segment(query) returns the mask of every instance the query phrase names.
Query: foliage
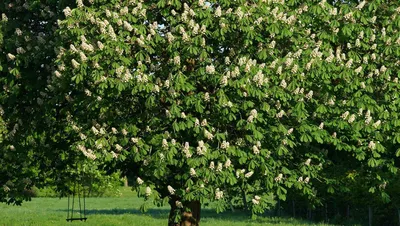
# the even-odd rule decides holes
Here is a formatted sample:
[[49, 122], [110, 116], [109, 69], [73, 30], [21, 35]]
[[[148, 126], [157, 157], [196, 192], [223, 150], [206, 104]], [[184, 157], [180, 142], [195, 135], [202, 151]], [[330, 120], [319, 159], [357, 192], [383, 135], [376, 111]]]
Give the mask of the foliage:
[[[63, 176], [50, 175], [61, 190], [68, 179], [81, 173], [99, 177], [121, 170], [125, 174], [136, 175], [137, 192], [149, 202], [165, 203], [173, 197], [179, 197], [175, 205], [183, 208], [188, 201], [217, 202], [217, 212], [228, 208], [229, 187], [245, 190], [251, 199], [247, 202], [253, 214], [262, 213], [271, 206], [270, 196], [285, 200], [289, 192], [309, 200], [310, 206], [318, 206], [333, 193], [343, 195], [354, 189], [360, 189], [368, 194], [370, 204], [377, 199], [387, 203], [391, 201], [386, 189], [398, 172], [399, 114], [399, 90], [398, 77], [400, 46], [400, 4], [396, 1], [375, 0], [367, 1], [262, 0], [254, 1], [181, 1], [169, 0], [131, 1], [77, 0], [76, 5], [66, 7], [59, 1], [55, 1], [57, 16], [52, 18], [50, 23], [43, 23], [44, 19], [36, 20], [50, 35], [39, 35], [40, 29], [23, 28], [37, 32], [37, 58], [25, 53], [30, 43], [16, 32], [16, 17], [2, 21], [4, 45], [3, 52], [9, 59], [1, 61], [4, 74], [12, 79], [3, 79], [2, 83], [15, 88], [10, 94], [3, 94], [1, 100], [5, 104], [3, 120], [9, 125], [6, 130], [13, 132], [13, 123], [23, 119], [33, 123], [14, 142], [11, 135], [1, 146], [29, 152], [44, 164], [29, 168], [25, 174], [42, 173], [41, 169], [52, 167]], [[23, 118], [20, 107], [29, 102], [31, 117]], [[42, 52], [40, 45], [44, 36], [52, 39]], [[33, 72], [38, 79], [23, 76], [20, 84], [17, 76]], [[50, 11], [37, 4], [43, 15]], [[19, 87], [26, 87], [28, 95], [23, 95]], [[11, 175], [7, 178], [23, 178], [23, 175]], [[11, 104], [16, 94], [18, 106]], [[36, 140], [37, 147], [26, 141]], [[55, 54], [49, 52], [55, 46]], [[43, 69], [38, 65], [49, 65]]]

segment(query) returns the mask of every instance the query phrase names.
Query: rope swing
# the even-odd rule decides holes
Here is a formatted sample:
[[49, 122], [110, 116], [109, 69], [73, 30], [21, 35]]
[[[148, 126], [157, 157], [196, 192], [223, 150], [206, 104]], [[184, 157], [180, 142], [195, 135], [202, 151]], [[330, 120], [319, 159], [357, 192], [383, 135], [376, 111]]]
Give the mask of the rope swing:
[[[68, 222], [77, 221], [75, 220], [85, 221], [87, 220], [86, 213], [86, 207], [85, 192], [82, 185], [82, 189], [80, 189], [80, 185], [75, 179], [74, 184], [73, 190], [72, 192], [70, 191], [68, 195], [68, 203], [67, 216], [66, 221]], [[74, 217], [75, 197], [77, 196], [79, 208], [79, 217]], [[82, 202], [83, 201], [83, 212], [82, 209]], [[81, 192], [82, 194], [82, 201], [81, 202]], [[81, 181], [79, 178], [79, 182]]]

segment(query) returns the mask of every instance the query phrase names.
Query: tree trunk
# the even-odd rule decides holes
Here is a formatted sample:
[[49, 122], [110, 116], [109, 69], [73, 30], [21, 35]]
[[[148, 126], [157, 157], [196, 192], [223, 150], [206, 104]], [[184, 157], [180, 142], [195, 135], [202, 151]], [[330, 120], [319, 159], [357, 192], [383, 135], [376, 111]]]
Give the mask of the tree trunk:
[[[199, 226], [201, 209], [201, 205], [200, 201], [192, 201], [184, 203], [184, 207], [190, 209], [190, 211], [184, 211], [180, 209], [176, 206], [176, 201], [179, 201], [179, 198], [176, 196], [172, 196], [169, 201], [170, 207], [171, 207], [168, 220], [168, 226]], [[176, 214], [181, 214], [181, 221], [179, 222], [175, 222], [175, 218]]]
[[234, 207], [232, 203], [232, 198], [229, 202], [230, 208], [231, 208], [231, 212], [234, 213], [235, 211]]
[[372, 217], [373, 213], [372, 208], [370, 205], [368, 209], [369, 211], [369, 226], [372, 226], [372, 219], [373, 215]]
[[244, 190], [242, 189], [241, 188], [242, 194], [242, 199], [245, 211], [246, 210], [248, 210], [247, 199], [246, 198], [246, 194]]
[[325, 222], [328, 222], [328, 206], [326, 202], [325, 207]]
[[201, 210], [201, 205], [200, 201], [193, 201], [186, 203], [186, 205], [185, 206], [190, 209], [190, 212], [183, 212], [182, 215], [180, 226], [199, 226]]
[[176, 203], [176, 201], [179, 199], [175, 196], [172, 196], [169, 201], [170, 207], [170, 211], [168, 219], [168, 226], [179, 226], [179, 224], [177, 223], [175, 223], [175, 211], [177, 210]]
[[307, 218], [308, 220], [312, 220], [312, 209], [310, 208], [308, 208], [307, 213]]
[[277, 212], [277, 216], [281, 217], [279, 216], [281, 216], [280, 208], [281, 210], [280, 199], [278, 199]]
[[296, 201], [292, 200], [292, 206], [293, 214], [293, 218], [297, 217], [296, 216], [296, 213], [295, 202]]
[[400, 226], [400, 209], [397, 209], [398, 219], [399, 226]]

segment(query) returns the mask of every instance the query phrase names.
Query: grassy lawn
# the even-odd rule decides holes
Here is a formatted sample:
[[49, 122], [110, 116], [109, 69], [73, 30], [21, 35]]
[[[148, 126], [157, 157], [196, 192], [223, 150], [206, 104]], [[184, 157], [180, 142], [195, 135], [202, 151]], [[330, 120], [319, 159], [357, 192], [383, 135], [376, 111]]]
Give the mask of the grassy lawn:
[[[23, 203], [23, 206], [9, 206], [4, 204], [0, 204], [0, 226], [29, 225], [41, 226], [68, 225], [100, 226], [125, 225], [152, 226], [167, 225], [167, 219], [169, 211], [168, 207], [159, 208], [154, 206], [148, 212], [143, 214], [139, 210], [142, 200], [132, 195], [133, 192], [122, 191], [121, 197], [93, 198], [87, 198], [86, 203], [87, 215], [88, 219], [86, 223], [77, 221], [70, 223], [66, 222], [67, 208], [67, 198], [35, 198], [30, 202]], [[243, 213], [238, 212], [232, 213], [229, 211], [222, 214], [216, 214], [214, 210], [210, 209], [202, 209], [201, 226], [236, 226], [259, 225], [316, 225], [309, 222], [286, 218], [282, 218], [260, 217], [256, 220], [251, 220], [248, 216]], [[77, 212], [73, 215], [80, 216]]]

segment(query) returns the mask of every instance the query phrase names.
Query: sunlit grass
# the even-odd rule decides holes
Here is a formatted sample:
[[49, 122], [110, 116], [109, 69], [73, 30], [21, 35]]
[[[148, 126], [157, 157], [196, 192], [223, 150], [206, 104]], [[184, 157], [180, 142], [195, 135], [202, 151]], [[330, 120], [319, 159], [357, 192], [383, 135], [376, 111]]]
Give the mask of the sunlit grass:
[[[86, 222], [75, 221], [71, 223], [66, 221], [68, 203], [66, 198], [35, 198], [30, 202], [26, 202], [21, 206], [9, 206], [4, 204], [0, 204], [0, 225], [12, 226], [17, 225], [51, 226], [56, 225], [83, 225], [87, 226], [114, 225], [125, 225], [152, 226], [167, 225], [167, 220], [169, 211], [168, 207], [151, 207], [147, 213], [141, 213], [139, 210], [142, 200], [134, 196], [134, 193], [126, 189], [121, 189], [121, 197], [91, 198], [86, 198], [86, 211], [88, 219]], [[233, 213], [229, 211], [222, 214], [216, 214], [214, 210], [206, 208], [202, 210], [201, 226], [231, 226], [264, 225], [325, 225], [323, 224], [314, 224], [310, 222], [287, 218], [265, 217], [260, 217], [255, 220], [251, 220], [249, 216], [243, 212], [237, 211]], [[79, 211], [75, 211], [74, 216], [79, 216]], [[76, 204], [75, 209], [79, 209]]]

